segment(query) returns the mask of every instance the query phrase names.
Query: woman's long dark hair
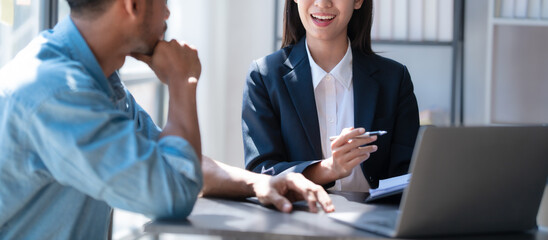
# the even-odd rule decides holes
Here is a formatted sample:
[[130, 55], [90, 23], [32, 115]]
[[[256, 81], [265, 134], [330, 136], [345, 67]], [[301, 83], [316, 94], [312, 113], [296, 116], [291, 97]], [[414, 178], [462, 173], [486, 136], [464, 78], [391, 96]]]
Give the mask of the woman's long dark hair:
[[[372, 0], [364, 0], [364, 1], [360, 9], [355, 9], [349, 23], [347, 33], [353, 49], [367, 55], [374, 54], [371, 47], [371, 33], [373, 14], [373, 7]], [[284, 10], [283, 29], [282, 48], [296, 44], [301, 38], [305, 36], [306, 31], [299, 17], [298, 6], [293, 0], [286, 0]]]

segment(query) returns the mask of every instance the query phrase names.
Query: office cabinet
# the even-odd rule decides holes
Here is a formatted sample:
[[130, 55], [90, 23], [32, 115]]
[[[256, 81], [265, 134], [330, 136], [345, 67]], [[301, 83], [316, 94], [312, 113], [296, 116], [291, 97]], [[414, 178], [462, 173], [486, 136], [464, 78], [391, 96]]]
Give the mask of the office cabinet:
[[495, 124], [548, 124], [548, 78], [548, 8], [548, 1], [540, 0], [490, 0], [488, 1], [466, 1], [467, 16], [465, 26], [465, 106], [465, 123], [474, 125]]

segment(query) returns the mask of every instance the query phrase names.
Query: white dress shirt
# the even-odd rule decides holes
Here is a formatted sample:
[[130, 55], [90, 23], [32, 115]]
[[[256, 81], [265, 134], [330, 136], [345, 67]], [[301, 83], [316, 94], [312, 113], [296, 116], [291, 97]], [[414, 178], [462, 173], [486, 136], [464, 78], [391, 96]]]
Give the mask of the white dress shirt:
[[[352, 52], [349, 40], [347, 51], [342, 60], [333, 68], [331, 72], [327, 73], [319, 66], [316, 63], [312, 57], [306, 42], [306, 48], [310, 64], [320, 131], [323, 156], [326, 159], [332, 156], [330, 136], [336, 136], [340, 134], [343, 129], [354, 126], [354, 108], [352, 60]], [[360, 165], [357, 165], [347, 177], [337, 180], [331, 190], [368, 192], [370, 187], [364, 176]]]

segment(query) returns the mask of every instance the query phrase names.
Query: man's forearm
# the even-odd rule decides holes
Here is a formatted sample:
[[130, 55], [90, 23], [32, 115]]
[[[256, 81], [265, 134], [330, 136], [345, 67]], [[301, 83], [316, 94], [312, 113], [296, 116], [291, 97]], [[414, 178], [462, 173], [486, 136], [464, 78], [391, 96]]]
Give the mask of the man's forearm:
[[184, 43], [180, 43], [174, 39], [170, 41], [159, 41], [154, 48], [152, 55], [137, 53], [131, 55], [137, 59], [146, 63], [154, 72], [160, 81], [168, 85], [169, 91], [169, 96], [168, 119], [166, 125], [159, 138], [170, 135], [178, 136], [187, 140], [193, 147], [200, 161], [201, 161], [201, 143], [196, 104], [196, 90], [199, 78], [201, 74], [201, 65], [196, 49]]
[[279, 210], [283, 212], [290, 212], [292, 209], [291, 201], [305, 200], [308, 204], [310, 211], [315, 212], [319, 211], [316, 205], [318, 202], [326, 212], [332, 212], [334, 208], [328, 195], [322, 187], [314, 184], [305, 178], [302, 174], [292, 173], [283, 174], [272, 177], [268, 175], [254, 173], [246, 170], [230, 166], [213, 160], [205, 156], [202, 158], [202, 169], [204, 177], [204, 183], [202, 191], [202, 195], [208, 197], [225, 197], [239, 198], [255, 196], [264, 205], [273, 205]]
[[185, 139], [192, 145], [199, 159], [201, 159], [201, 140], [198, 119], [197, 115], [196, 92], [191, 90], [181, 93], [178, 88], [177, 84], [174, 83], [169, 85], [169, 91], [170, 95], [168, 111], [168, 120], [160, 136], [161, 137], [171, 135], [179, 136]]
[[203, 196], [239, 197], [248, 197], [255, 196], [253, 185], [259, 180], [263, 178], [269, 178], [269, 176], [254, 173], [218, 162], [204, 156], [202, 160], [202, 167], [204, 179], [204, 186], [202, 192]]

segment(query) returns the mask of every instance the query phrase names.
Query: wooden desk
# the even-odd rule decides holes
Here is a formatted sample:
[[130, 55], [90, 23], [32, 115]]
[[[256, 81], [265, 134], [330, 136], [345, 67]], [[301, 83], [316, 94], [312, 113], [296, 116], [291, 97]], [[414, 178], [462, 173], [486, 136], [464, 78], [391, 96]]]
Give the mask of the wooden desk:
[[[174, 234], [191, 234], [217, 236], [221, 236], [225, 239], [270, 239], [282, 240], [286, 239], [313, 240], [327, 239], [346, 240], [389, 239], [384, 237], [360, 230], [333, 220], [323, 213], [315, 214], [306, 212], [302, 210], [297, 210], [290, 214], [285, 214], [250, 202], [219, 199], [199, 198], [192, 213], [187, 220], [179, 222], [169, 222], [155, 221], [145, 224], [144, 231], [149, 234], [160, 235], [165, 233]], [[362, 211], [375, 206], [354, 202], [364, 200], [366, 194], [334, 192], [338, 194], [330, 194], [334, 202], [337, 211]], [[464, 239], [468, 240], [483, 239], [498, 239], [548, 240], [548, 232], [539, 230], [531, 233], [519, 234], [468, 236], [460, 236], [452, 239]]]

